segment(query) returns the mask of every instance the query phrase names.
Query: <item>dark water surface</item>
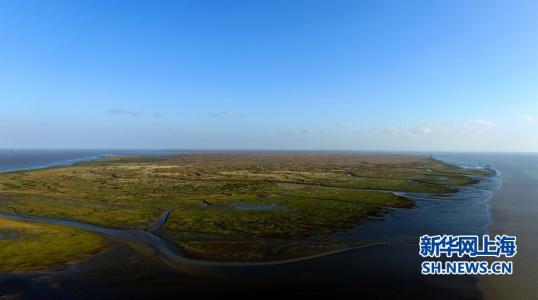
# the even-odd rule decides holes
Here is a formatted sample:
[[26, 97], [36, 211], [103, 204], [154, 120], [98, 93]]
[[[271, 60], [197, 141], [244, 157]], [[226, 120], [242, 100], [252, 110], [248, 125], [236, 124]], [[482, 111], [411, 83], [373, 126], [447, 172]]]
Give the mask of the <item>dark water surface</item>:
[[[245, 268], [226, 269], [223, 276], [196, 277], [174, 272], [150, 253], [145, 255], [122, 244], [114, 244], [106, 253], [52, 273], [14, 274], [0, 274], [0, 295], [20, 295], [27, 298], [128, 299], [144, 299], [154, 297], [180, 297], [219, 296], [229, 294], [244, 296], [278, 296], [287, 295], [366, 298], [427, 299], [536, 299], [537, 273], [536, 262], [538, 218], [538, 155], [479, 154], [463, 154], [437, 153], [434, 157], [455, 164], [464, 164], [470, 167], [490, 165], [499, 172], [477, 184], [448, 197], [442, 197], [423, 194], [404, 194], [415, 201], [416, 208], [394, 210], [380, 220], [360, 224], [351, 230], [334, 234], [336, 239], [351, 241], [400, 241], [408, 244], [377, 245], [297, 263], [259, 268], [253, 271]], [[418, 236], [426, 233], [457, 234], [482, 234], [488, 230], [493, 233], [517, 234], [520, 251], [515, 261], [515, 276], [499, 278], [492, 284], [490, 278], [478, 278], [471, 276], [420, 276], [420, 258], [417, 244]], [[52, 151], [26, 150], [19, 152], [0, 151], [0, 171], [61, 165], [110, 155], [131, 154], [160, 154], [155, 152], [87, 151]], [[517, 289], [519, 297], [508, 297]], [[215, 269], [216, 275], [223, 269]]]

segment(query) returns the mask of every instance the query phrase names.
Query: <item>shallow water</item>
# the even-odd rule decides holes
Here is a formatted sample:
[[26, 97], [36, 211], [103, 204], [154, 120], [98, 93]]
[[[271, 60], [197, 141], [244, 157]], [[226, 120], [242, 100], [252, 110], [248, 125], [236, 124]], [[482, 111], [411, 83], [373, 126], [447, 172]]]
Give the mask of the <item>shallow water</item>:
[[[417, 242], [419, 237], [424, 234], [482, 234], [486, 233], [489, 221], [488, 202], [494, 191], [498, 189], [501, 181], [499, 173], [495, 173], [492, 177], [480, 177], [481, 182], [467, 187], [461, 187], [457, 193], [448, 195], [434, 195], [422, 193], [396, 193], [410, 199], [415, 203], [415, 207], [411, 209], [394, 209], [379, 219], [356, 225], [353, 229], [336, 233], [332, 237], [341, 240], [356, 241], [365, 240], [406, 241]], [[462, 165], [472, 169], [477, 165]], [[456, 163], [453, 159], [450, 163]], [[435, 157], [441, 159], [443, 157]]]
[[178, 153], [187, 153], [187, 151], [145, 150], [25, 150], [14, 150], [0, 149], [0, 172], [4, 172], [42, 168], [49, 167], [73, 164], [79, 162], [93, 160], [112, 155], [168, 155]]

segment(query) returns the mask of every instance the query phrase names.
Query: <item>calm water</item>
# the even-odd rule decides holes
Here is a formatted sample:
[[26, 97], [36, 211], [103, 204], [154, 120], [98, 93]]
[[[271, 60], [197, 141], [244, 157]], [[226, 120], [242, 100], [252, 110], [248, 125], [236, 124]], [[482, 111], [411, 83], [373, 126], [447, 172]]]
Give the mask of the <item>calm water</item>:
[[11, 171], [33, 169], [71, 164], [83, 161], [93, 160], [112, 155], [168, 155], [178, 153], [188, 153], [185, 151], [149, 150], [12, 150], [0, 149], [0, 172], [6, 172]]

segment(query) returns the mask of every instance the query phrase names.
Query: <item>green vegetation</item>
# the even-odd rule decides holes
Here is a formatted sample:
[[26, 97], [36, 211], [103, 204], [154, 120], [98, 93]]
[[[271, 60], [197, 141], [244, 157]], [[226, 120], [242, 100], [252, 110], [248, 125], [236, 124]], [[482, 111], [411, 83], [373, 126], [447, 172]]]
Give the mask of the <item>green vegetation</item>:
[[104, 248], [104, 240], [97, 235], [83, 231], [62, 226], [37, 223], [16, 221], [8, 219], [0, 218], [0, 272], [13, 271], [22, 271], [43, 270], [58, 265], [81, 259], [87, 256], [98, 253]]
[[328, 237], [336, 231], [346, 229], [373, 216], [379, 217], [393, 208], [413, 208], [413, 203], [406, 198], [395, 195], [390, 191], [441, 193], [455, 192], [458, 186], [477, 182], [467, 175], [487, 175], [480, 171], [459, 169], [422, 156], [376, 155], [333, 153], [259, 153], [194, 154], [165, 157], [115, 157], [71, 166], [0, 174], [0, 211], [75, 220], [113, 227], [144, 229], [166, 209], [173, 209], [169, 221], [162, 234], [181, 245], [191, 256], [224, 260], [261, 260], [298, 256], [340, 246]]

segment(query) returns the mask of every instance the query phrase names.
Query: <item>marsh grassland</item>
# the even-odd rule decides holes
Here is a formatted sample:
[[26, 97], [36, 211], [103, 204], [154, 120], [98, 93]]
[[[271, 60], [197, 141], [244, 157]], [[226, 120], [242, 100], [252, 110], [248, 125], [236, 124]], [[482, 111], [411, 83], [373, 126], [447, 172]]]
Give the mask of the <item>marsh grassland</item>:
[[[262, 261], [301, 256], [346, 246], [331, 238], [331, 233], [349, 228], [372, 218], [380, 218], [392, 209], [412, 209], [414, 203], [404, 197], [396, 195], [393, 191], [443, 194], [456, 192], [459, 187], [477, 182], [468, 175], [486, 175], [483, 171], [458, 169], [424, 156], [380, 155], [341, 153], [306, 153], [253, 152], [249, 153], [194, 154], [160, 157], [114, 157], [70, 166], [0, 174], [0, 212], [42, 216], [74, 220], [117, 228], [144, 229], [166, 209], [172, 210], [169, 221], [160, 234], [174, 242], [193, 258], [239, 261]], [[22, 233], [17, 241], [7, 238], [0, 239], [0, 268], [25, 269], [25, 262], [7, 261], [10, 247], [25, 247], [29, 253], [32, 249], [31, 240]], [[81, 253], [91, 253], [102, 246], [102, 242], [93, 235], [76, 231], [76, 237], [84, 242], [64, 244], [66, 258], [71, 258], [69, 248], [96, 244]], [[50, 239], [47, 230], [71, 230], [54, 226], [39, 225], [44, 231], [33, 235], [46, 242]], [[0, 233], [8, 226], [38, 226], [1, 220]], [[50, 248], [45, 242], [41, 248]]]
[[100, 252], [105, 247], [105, 241], [99, 236], [82, 230], [74, 229], [63, 226], [29, 222], [23, 222], [0, 218], [0, 271], [26, 271], [41, 270], [50, 268], [76, 260], [82, 259], [86, 257]]

